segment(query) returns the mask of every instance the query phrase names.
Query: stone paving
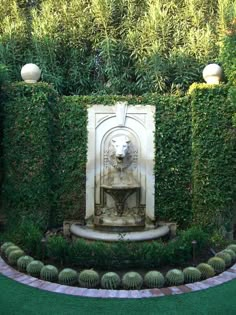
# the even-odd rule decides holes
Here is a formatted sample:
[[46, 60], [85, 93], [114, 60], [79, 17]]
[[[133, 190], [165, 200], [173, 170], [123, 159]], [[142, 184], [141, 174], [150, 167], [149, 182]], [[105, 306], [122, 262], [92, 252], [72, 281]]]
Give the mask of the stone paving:
[[159, 289], [127, 290], [115, 290], [93, 289], [82, 288], [76, 287], [72, 287], [49, 282], [38, 279], [19, 272], [8, 265], [5, 262], [1, 257], [0, 259], [0, 273], [5, 276], [23, 284], [42, 290], [64, 294], [78, 296], [104, 298], [140, 298], [161, 297], [163, 296], [180, 294], [202, 290], [210, 288], [232, 280], [236, 278], [236, 264], [226, 271], [217, 276], [208, 279], [203, 281], [177, 286], [170, 287]]

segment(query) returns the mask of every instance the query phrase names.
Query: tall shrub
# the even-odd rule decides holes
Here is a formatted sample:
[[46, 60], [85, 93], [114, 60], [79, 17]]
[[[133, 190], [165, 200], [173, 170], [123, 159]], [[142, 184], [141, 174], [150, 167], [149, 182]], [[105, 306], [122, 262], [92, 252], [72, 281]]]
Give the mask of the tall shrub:
[[192, 149], [193, 171], [193, 200], [194, 222], [203, 226], [218, 226], [222, 224], [226, 225], [232, 222], [233, 206], [235, 195], [235, 133], [232, 127], [232, 115], [235, 111], [235, 102], [230, 99], [227, 86], [210, 86], [206, 84], [197, 84], [192, 87]]

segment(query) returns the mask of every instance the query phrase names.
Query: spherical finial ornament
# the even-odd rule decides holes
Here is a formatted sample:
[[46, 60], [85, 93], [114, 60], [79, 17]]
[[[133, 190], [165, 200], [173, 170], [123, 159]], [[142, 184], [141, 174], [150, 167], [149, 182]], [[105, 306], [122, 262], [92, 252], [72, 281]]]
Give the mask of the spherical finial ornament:
[[222, 68], [217, 64], [210, 64], [206, 66], [203, 71], [203, 77], [207, 84], [219, 84], [222, 77]]
[[21, 76], [23, 80], [27, 83], [35, 83], [39, 80], [41, 75], [41, 71], [40, 69], [37, 65], [32, 63], [27, 63], [29, 64], [24, 65], [21, 70]]

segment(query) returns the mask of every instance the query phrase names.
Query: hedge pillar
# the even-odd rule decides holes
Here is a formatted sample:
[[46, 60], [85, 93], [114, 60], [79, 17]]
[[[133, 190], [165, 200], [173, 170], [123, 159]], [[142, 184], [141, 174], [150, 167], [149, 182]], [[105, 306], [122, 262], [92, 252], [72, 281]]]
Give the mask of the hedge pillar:
[[194, 84], [191, 89], [192, 103], [192, 136], [193, 186], [193, 201], [194, 223], [204, 226], [217, 226], [224, 225], [225, 229], [232, 221], [233, 201], [235, 189], [235, 169], [234, 132], [232, 126], [232, 115], [235, 110], [235, 105], [230, 99], [228, 95], [228, 87], [220, 85]]
[[50, 107], [56, 105], [57, 95], [53, 89], [47, 84], [43, 83], [31, 84], [22, 83], [13, 84], [8, 90], [7, 97], [4, 107], [5, 114], [4, 121], [4, 136], [3, 140], [4, 154], [4, 172], [3, 195], [3, 200], [7, 215], [11, 222], [17, 223], [25, 217], [30, 218], [39, 224], [45, 227], [49, 224], [50, 210], [51, 204], [50, 200], [51, 188], [51, 180], [50, 176], [51, 172], [51, 139], [52, 117]]

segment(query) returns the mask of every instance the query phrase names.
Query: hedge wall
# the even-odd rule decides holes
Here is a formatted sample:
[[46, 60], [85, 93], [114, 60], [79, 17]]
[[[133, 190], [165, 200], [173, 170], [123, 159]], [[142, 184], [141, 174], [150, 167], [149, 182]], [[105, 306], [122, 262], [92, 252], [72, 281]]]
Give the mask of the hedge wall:
[[51, 106], [56, 104], [57, 100], [57, 95], [51, 87], [44, 83], [32, 84], [18, 83], [7, 88], [7, 98], [4, 109], [4, 136], [3, 140], [4, 152], [4, 172], [3, 201], [8, 217], [12, 223], [16, 223], [20, 219], [26, 216], [31, 217], [34, 221], [43, 226], [48, 225], [51, 205], [51, 187], [50, 183], [51, 173], [51, 145], [52, 119]]
[[229, 94], [227, 86], [194, 85], [189, 96], [161, 96], [156, 94], [140, 96], [83, 96], [59, 97], [50, 85], [42, 83], [31, 85], [16, 83], [8, 89], [5, 104], [4, 133], [4, 171], [3, 200], [9, 218], [31, 217], [44, 225], [61, 225], [64, 219], [83, 219], [85, 210], [86, 157], [87, 143], [87, 107], [93, 104], [111, 105], [118, 101], [126, 101], [130, 104], [153, 104], [156, 108], [156, 123], [155, 144], [156, 148], [155, 167], [156, 186], [155, 191], [155, 207], [157, 218], [161, 220], [176, 221], [182, 228], [195, 223], [206, 226], [210, 223], [217, 224], [231, 219], [233, 212], [233, 195], [235, 191], [234, 170], [234, 147], [235, 131], [232, 127], [232, 116], [235, 111], [235, 89], [231, 88]]
[[232, 127], [232, 115], [236, 110], [235, 101], [233, 101], [231, 96], [236, 88], [231, 88], [230, 92], [227, 86], [211, 86], [204, 84], [198, 84], [191, 87], [192, 105], [192, 135], [193, 185], [193, 197], [194, 223], [206, 226], [218, 226], [223, 224], [226, 228], [232, 222], [233, 210], [233, 204], [235, 196], [235, 131]]
[[191, 221], [191, 198], [190, 194], [191, 180], [191, 131], [190, 104], [188, 98], [158, 96], [158, 95], [140, 97], [100, 96], [82, 97], [78, 96], [70, 97], [63, 97], [61, 101], [56, 108], [55, 114], [55, 118], [57, 129], [57, 133], [54, 137], [55, 144], [54, 148], [55, 176], [54, 185], [55, 199], [54, 215], [55, 223], [59, 224], [64, 218], [71, 219], [82, 219], [85, 211], [85, 196], [86, 162], [87, 134], [86, 126], [87, 122], [87, 106], [94, 104], [105, 104], [109, 106], [120, 100], [127, 101], [131, 104], [154, 104], [156, 108], [156, 166], [155, 170], [156, 182], [156, 212], [159, 218], [176, 221], [183, 226]]

